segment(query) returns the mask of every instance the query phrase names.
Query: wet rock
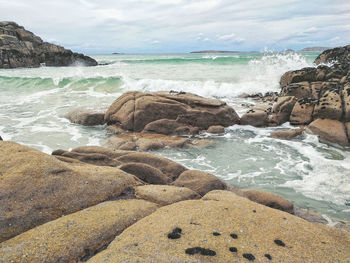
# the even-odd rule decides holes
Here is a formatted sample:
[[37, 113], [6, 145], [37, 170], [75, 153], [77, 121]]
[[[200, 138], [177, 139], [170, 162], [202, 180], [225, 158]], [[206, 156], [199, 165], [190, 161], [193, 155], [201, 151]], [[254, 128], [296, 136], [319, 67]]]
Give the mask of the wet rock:
[[329, 119], [340, 120], [342, 116], [342, 100], [341, 98], [339, 89], [335, 88], [335, 89], [328, 90], [323, 93], [320, 97], [319, 103], [315, 106], [313, 114], [313, 118], [315, 119], [320, 118], [325, 118]]
[[202, 171], [196, 170], [188, 170], [184, 172], [171, 184], [173, 185], [181, 187], [186, 187], [194, 191], [203, 196], [204, 195], [208, 192], [210, 191], [220, 189], [218, 190], [223, 190], [227, 188], [227, 186], [225, 183], [215, 176], [211, 174]]
[[345, 84], [343, 89], [342, 92], [342, 96], [343, 100], [344, 120], [345, 122], [349, 122], [350, 120], [350, 82]]
[[71, 121], [73, 123], [81, 124], [82, 125], [87, 126], [102, 125], [105, 123], [104, 118], [104, 112], [96, 112], [96, 111], [83, 108], [78, 108], [66, 114], [64, 117]]
[[0, 242], [8, 239], [32, 228], [57, 218], [96, 204], [106, 200], [113, 196], [117, 196], [121, 193], [128, 187], [135, 185], [140, 184], [139, 179], [116, 168], [97, 166], [86, 164], [71, 164], [59, 161], [53, 156], [45, 154], [33, 149], [11, 142], [0, 142], [0, 173], [2, 174], [0, 188], [0, 205], [1, 209], [0, 226]]
[[0, 141], [3, 141], [2, 137], [0, 135]]
[[91, 58], [78, 53], [74, 53], [70, 50], [64, 49], [63, 47], [45, 42], [43, 42], [41, 38], [26, 30], [14, 22], [8, 22], [0, 22], [0, 68], [34, 67], [38, 67], [43, 64], [47, 66], [68, 66], [74, 64], [82, 64], [88, 66], [96, 66], [97, 62]]
[[177, 137], [169, 136], [161, 134], [137, 133], [127, 133], [125, 134], [120, 134], [110, 137], [106, 143], [105, 146], [110, 149], [115, 150], [136, 150], [143, 151], [156, 150], [161, 149], [166, 147], [173, 148], [180, 148], [203, 147], [212, 144], [212, 140], [208, 139], [192, 138]]
[[286, 140], [290, 140], [302, 134], [304, 130], [305, 129], [301, 128], [299, 129], [295, 129], [279, 130], [273, 131], [270, 135], [270, 137], [278, 139]]
[[309, 124], [313, 119], [314, 105], [310, 100], [306, 99], [300, 99], [294, 106], [292, 112], [290, 116], [290, 123], [293, 125], [300, 125]]
[[[300, 70], [293, 71], [289, 71], [283, 74], [280, 80], [280, 84], [282, 88], [289, 85], [293, 83], [304, 82], [304, 83], [312, 81], [316, 81], [316, 75], [317, 69], [315, 68], [308, 67]], [[301, 88], [303, 86], [293, 86], [292, 90]], [[283, 96], [289, 95], [289, 92], [286, 92]]]
[[21, 234], [0, 244], [0, 262], [56, 262], [76, 262], [83, 258], [86, 259], [93, 255], [106, 245], [125, 229], [136, 222], [140, 219], [152, 213], [157, 209], [157, 205], [143, 200], [132, 200], [122, 200], [105, 202], [72, 214], [65, 216], [44, 224]]
[[215, 125], [217, 126], [210, 126], [207, 131], [208, 133], [217, 134], [221, 134], [225, 133], [225, 131], [224, 127], [220, 125]]
[[165, 175], [158, 169], [147, 164], [141, 163], [134, 163], [130, 162], [132, 163], [126, 163], [118, 167], [120, 169], [130, 174], [134, 175], [143, 181], [147, 183], [154, 184], [168, 184], [172, 182], [172, 181], [169, 177]]
[[294, 207], [293, 203], [278, 195], [266, 192], [259, 190], [243, 190], [243, 196], [254, 202], [273, 208], [293, 214], [294, 212]]
[[[245, 262], [254, 257], [256, 262], [267, 262], [267, 254], [276, 262], [294, 263], [299, 262], [345, 262], [350, 256], [350, 247], [348, 246], [350, 239], [349, 233], [336, 231], [329, 227], [313, 224], [287, 213], [258, 204], [227, 191], [214, 191], [209, 193], [201, 200], [189, 200], [162, 207], [152, 214], [139, 221], [125, 230], [110, 244], [108, 248], [90, 259], [87, 263], [112, 262]], [[168, 234], [176, 228], [181, 229], [180, 237], [175, 239], [168, 238]], [[280, 240], [287, 246], [283, 247], [275, 244], [275, 240]], [[238, 238], [233, 240], [230, 236], [231, 233], [238, 233]], [[216, 253], [201, 253], [202, 249], [213, 251]], [[215, 231], [221, 233], [220, 237], [211, 234]], [[229, 249], [234, 246], [237, 250]]]
[[205, 98], [189, 93], [163, 92], [144, 93], [140, 92], [127, 92], [120, 97], [110, 106], [105, 115], [105, 119], [108, 125], [114, 127], [113, 130], [121, 130], [137, 132], [147, 132], [160, 133], [168, 135], [190, 134], [194, 134], [201, 130], [205, 130], [214, 125], [230, 126], [239, 123], [239, 118], [235, 111], [224, 102], [219, 100]]
[[345, 146], [349, 144], [349, 142], [345, 128], [345, 124], [341, 122], [336, 120], [326, 119], [316, 119], [311, 123], [307, 126], [306, 131], [313, 134], [318, 135], [320, 140], [325, 142], [336, 143]]
[[167, 205], [181, 201], [193, 199], [200, 199], [201, 197], [200, 195], [190, 189], [185, 187], [181, 187], [164, 185], [147, 185], [135, 187], [135, 193], [136, 197], [161, 205]]

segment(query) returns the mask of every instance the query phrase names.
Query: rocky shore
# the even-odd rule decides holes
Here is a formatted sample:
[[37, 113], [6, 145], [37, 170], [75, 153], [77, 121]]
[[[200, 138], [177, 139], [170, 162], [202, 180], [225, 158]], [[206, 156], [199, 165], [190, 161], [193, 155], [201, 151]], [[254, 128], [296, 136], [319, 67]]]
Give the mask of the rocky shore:
[[348, 115], [349, 62], [350, 46], [323, 52], [316, 60], [319, 66], [285, 73], [281, 79], [281, 93], [273, 96], [263, 104], [250, 109], [240, 118], [232, 107], [220, 100], [203, 98], [194, 94], [181, 92], [129, 92], [116, 99], [106, 111], [96, 112], [85, 109], [76, 109], [64, 116], [73, 122], [85, 125], [106, 125], [106, 132], [114, 133], [104, 147], [96, 146], [83, 146], [71, 150], [57, 149], [50, 155], [14, 142], [0, 140], [0, 262], [148, 262], [350, 262], [350, 233], [347, 229], [328, 226], [316, 215], [308, 216], [283, 197], [271, 193], [250, 189], [240, 189], [228, 185], [213, 174], [191, 169], [168, 159], [151, 154], [144, 151], [166, 147], [198, 147], [212, 142], [200, 140], [193, 135], [204, 133], [224, 133], [226, 127], [236, 124], [253, 125], [259, 127], [279, 125], [288, 121], [301, 128], [290, 131], [280, 131], [270, 136], [290, 139], [306, 131], [319, 135], [320, 139], [348, 146]]
[[75, 65], [96, 66], [97, 62], [93, 59], [85, 55], [73, 52], [60, 46], [44, 42], [41, 38], [14, 22], [0, 22], [0, 68], [36, 67], [44, 65], [47, 66], [66, 66]]

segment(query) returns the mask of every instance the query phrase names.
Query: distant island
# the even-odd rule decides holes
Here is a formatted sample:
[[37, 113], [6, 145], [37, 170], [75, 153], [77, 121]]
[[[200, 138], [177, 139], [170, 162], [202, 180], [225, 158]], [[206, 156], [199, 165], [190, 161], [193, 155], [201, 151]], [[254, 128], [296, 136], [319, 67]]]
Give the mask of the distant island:
[[306, 47], [308, 48], [304, 48], [299, 51], [303, 52], [322, 52], [328, 49], [332, 49], [329, 47]]
[[189, 53], [240, 53], [240, 51], [228, 51], [212, 50], [204, 50], [200, 51], [193, 51]]

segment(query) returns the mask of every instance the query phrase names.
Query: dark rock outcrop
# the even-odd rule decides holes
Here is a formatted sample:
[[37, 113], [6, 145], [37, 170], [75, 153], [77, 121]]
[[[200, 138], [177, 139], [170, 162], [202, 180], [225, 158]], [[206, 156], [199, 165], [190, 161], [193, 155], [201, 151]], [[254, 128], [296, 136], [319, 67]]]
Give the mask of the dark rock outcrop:
[[42, 39], [31, 32], [24, 29], [24, 27], [20, 26], [14, 22], [0, 22], [0, 68], [34, 67], [38, 67], [44, 64], [47, 66], [68, 66], [74, 64], [81, 64], [87, 66], [96, 66], [97, 62], [93, 59], [85, 55], [73, 52], [60, 46], [44, 42]]
[[202, 130], [206, 130], [211, 126], [220, 125], [224, 127], [239, 123], [239, 118], [235, 111], [224, 102], [219, 100], [204, 98], [191, 93], [173, 92], [154, 92], [150, 93], [136, 92], [127, 92], [120, 97], [110, 106], [105, 115], [105, 120], [110, 129], [116, 133], [128, 131], [131, 132], [139, 132], [156, 133], [168, 135], [182, 135], [195, 134]]
[[310, 67], [287, 72], [282, 76], [280, 81], [281, 89], [280, 95], [271, 112], [264, 110], [257, 110], [251, 109], [241, 117], [241, 124], [248, 124], [259, 127], [276, 126], [288, 121], [293, 125], [310, 125], [307, 131], [318, 135], [322, 141], [340, 144], [346, 146], [350, 145], [350, 140], [348, 126], [350, 118], [350, 45], [346, 46], [340, 47], [325, 51], [316, 58], [315, 63], [318, 67]]

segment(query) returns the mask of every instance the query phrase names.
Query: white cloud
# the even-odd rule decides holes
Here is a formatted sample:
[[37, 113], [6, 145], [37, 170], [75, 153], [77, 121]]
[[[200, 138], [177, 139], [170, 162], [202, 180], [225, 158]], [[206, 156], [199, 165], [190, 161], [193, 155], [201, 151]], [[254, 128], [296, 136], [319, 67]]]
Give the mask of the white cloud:
[[228, 41], [235, 43], [241, 43], [245, 41], [245, 39], [237, 36], [236, 35], [235, 33], [230, 33], [232, 34], [218, 35], [218, 38], [219, 40]]
[[[154, 51], [155, 46], [164, 48], [158, 52], [186, 51], [209, 46], [214, 49], [220, 49], [259, 50], [265, 46], [278, 49], [292, 48], [297, 49], [308, 43], [314, 43], [321, 46], [331, 43], [335, 45], [350, 43], [349, 25], [343, 21], [350, 21], [350, 12], [342, 0], [323, 0], [321, 4], [315, 1], [291, 0], [267, 0], [263, 1], [255, 0], [139, 0], [64, 0], [56, 1], [34, 0], [0, 0], [0, 14], [1, 20], [10, 20], [15, 21], [47, 40], [54, 39], [59, 43], [67, 47], [82, 47], [77, 51], [98, 53], [115, 51], [128, 52], [141, 52]], [[152, 40], [159, 41], [163, 45], [155, 45]]]

